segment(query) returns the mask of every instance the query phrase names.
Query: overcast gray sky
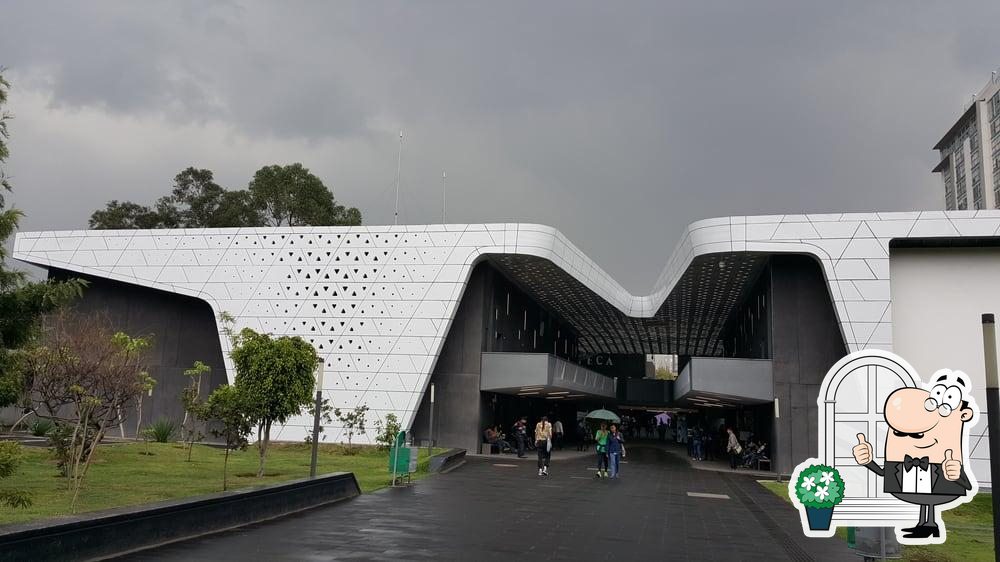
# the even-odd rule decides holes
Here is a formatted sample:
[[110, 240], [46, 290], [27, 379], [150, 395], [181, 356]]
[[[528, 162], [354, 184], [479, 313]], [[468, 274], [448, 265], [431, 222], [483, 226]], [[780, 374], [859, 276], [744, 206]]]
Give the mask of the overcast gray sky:
[[1000, 2], [841, 2], [368, 2], [282, 3], [122, 2], [56, 3], [0, 0], [0, 60], [13, 84], [8, 108], [15, 113], [8, 170], [15, 184], [14, 202], [27, 213], [25, 230], [83, 228], [91, 211], [113, 198], [148, 203], [170, 189], [172, 177], [187, 165], [210, 168], [225, 187], [243, 188], [255, 170], [266, 164], [301, 162], [320, 176], [342, 202], [361, 208], [366, 224], [391, 223], [398, 131], [404, 129], [401, 222], [441, 222], [441, 171], [448, 170], [448, 222], [540, 222], [556, 226], [626, 287], [636, 293], [647, 293], [686, 223], [705, 217], [741, 214], [931, 209], [944, 207], [931, 148], [1000, 63]]

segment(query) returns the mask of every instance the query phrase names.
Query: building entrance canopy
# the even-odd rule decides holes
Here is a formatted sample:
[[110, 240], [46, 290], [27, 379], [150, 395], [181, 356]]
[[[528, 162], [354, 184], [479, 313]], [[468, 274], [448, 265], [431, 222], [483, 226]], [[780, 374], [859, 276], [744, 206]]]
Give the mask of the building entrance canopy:
[[773, 386], [772, 364], [770, 360], [697, 357], [691, 359], [678, 376], [674, 386], [674, 404], [678, 406], [695, 407], [731, 407], [737, 405], [749, 405], [766, 403], [774, 401]]
[[549, 354], [535, 353], [523, 353], [489, 352], [482, 354], [482, 365], [480, 390], [529, 397], [537, 397], [555, 400], [590, 398], [615, 399], [615, 379], [597, 373], [579, 365]]

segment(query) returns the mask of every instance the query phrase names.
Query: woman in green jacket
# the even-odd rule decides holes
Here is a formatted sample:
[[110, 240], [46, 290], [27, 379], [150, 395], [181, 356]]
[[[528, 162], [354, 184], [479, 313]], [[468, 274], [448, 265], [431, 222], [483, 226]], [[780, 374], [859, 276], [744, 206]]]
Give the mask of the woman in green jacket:
[[608, 454], [607, 450], [609, 435], [606, 422], [602, 422], [599, 429], [596, 433], [594, 438], [596, 443], [596, 448], [598, 459], [597, 473], [595, 477], [602, 478], [608, 476]]

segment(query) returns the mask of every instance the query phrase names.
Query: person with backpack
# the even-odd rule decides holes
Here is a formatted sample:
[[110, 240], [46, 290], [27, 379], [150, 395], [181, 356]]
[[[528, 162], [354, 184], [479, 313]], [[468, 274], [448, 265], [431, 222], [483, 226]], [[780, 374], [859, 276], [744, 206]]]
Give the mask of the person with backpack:
[[548, 476], [548, 470], [551, 454], [553, 431], [552, 425], [548, 420], [548, 416], [543, 416], [540, 421], [536, 424], [535, 431], [535, 445], [537, 450], [538, 460], [538, 476]]
[[742, 448], [732, 428], [727, 428], [728, 440], [726, 450], [730, 457], [730, 463], [731, 469], [736, 469], [739, 456], [742, 452]]
[[598, 461], [596, 477], [601, 478], [608, 476], [608, 442], [610, 434], [608, 431], [606, 422], [601, 422], [600, 428], [595, 434], [594, 441], [595, 439]]

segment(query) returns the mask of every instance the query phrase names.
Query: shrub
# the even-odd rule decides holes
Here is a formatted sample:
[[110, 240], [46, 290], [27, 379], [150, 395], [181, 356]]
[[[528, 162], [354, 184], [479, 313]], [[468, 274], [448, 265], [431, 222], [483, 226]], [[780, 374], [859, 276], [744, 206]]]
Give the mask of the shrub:
[[831, 508], [840, 503], [844, 497], [844, 483], [839, 472], [836, 468], [825, 465], [812, 465], [801, 471], [795, 489], [797, 497], [803, 506], [817, 508]]
[[56, 423], [46, 436], [57, 462], [57, 467], [61, 476], [70, 476], [74, 460], [77, 456], [73, 451], [82, 450], [82, 455], [89, 456], [97, 444], [96, 431], [91, 426], [86, 426], [76, 431], [74, 426], [63, 423]]
[[[12, 441], [0, 441], [0, 481], [14, 476], [22, 460], [21, 446], [17, 443]], [[31, 505], [31, 499], [29, 494], [23, 490], [6, 488], [0, 488], [0, 504], [5, 505], [11, 508], [22, 508]]]
[[395, 441], [396, 436], [401, 429], [401, 426], [395, 413], [390, 413], [385, 416], [385, 421], [384, 426], [381, 420], [377, 420], [375, 423], [377, 435], [375, 441], [380, 450], [387, 450], [391, 448]]
[[172, 420], [165, 418], [160, 418], [150, 425], [147, 429], [149, 438], [158, 443], [166, 443], [171, 441], [172, 437], [176, 434], [178, 427], [177, 423]]
[[33, 436], [42, 437], [46, 436], [54, 427], [54, 424], [51, 420], [43, 418], [37, 418], [29, 427], [29, 431]]

